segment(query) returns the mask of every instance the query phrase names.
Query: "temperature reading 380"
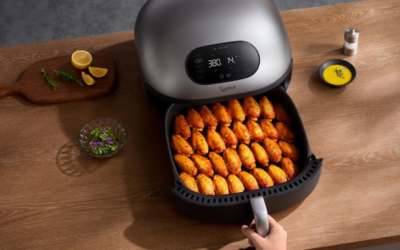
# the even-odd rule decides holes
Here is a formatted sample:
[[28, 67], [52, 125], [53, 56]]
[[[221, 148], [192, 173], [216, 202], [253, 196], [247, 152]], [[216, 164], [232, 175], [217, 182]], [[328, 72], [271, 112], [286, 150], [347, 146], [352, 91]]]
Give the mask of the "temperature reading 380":
[[208, 60], [209, 66], [209, 68], [221, 66], [222, 65], [221, 60], [222, 59], [218, 58], [216, 59]]

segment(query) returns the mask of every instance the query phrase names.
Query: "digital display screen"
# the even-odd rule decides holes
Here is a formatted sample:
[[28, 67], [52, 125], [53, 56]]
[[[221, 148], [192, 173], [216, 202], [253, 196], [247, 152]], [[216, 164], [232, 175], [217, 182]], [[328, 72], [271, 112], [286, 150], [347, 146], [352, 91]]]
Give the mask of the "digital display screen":
[[212, 84], [237, 80], [249, 77], [255, 73], [259, 66], [260, 60], [258, 52], [253, 45], [246, 42], [232, 42], [228, 43], [218, 44], [198, 48], [192, 51], [187, 58], [186, 67], [188, 74], [192, 80], [199, 84]]

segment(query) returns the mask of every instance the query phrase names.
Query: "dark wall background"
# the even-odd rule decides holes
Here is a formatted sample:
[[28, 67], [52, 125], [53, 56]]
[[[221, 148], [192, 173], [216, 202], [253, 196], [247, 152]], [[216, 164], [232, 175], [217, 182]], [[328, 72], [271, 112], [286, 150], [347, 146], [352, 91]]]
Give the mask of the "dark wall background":
[[[78, 37], [132, 30], [134, 29], [135, 22], [138, 12], [147, 0], [0, 0], [0, 47], [32, 43]], [[361, 0], [274, 0], [280, 11], [287, 10], [327, 5], [359, 1]]]

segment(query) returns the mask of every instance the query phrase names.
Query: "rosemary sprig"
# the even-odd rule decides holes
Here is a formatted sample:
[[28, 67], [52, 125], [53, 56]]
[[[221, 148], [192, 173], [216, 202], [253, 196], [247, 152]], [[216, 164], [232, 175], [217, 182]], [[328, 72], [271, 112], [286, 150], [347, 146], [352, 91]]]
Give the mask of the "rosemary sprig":
[[345, 71], [346, 67], [344, 67], [340, 73], [339, 72], [338, 76], [342, 76], [343, 72]]
[[75, 83], [77, 84], [81, 87], [85, 86], [84, 85], [77, 77], [76, 75], [70, 72], [63, 70], [59, 71], [55, 70], [56, 74], [57, 77], [68, 83]]
[[346, 68], [345, 66], [340, 72], [337, 68], [335, 70], [337, 74], [338, 77], [343, 78], [344, 78], [343, 75], [344, 72]]
[[55, 81], [53, 77], [49, 76], [47, 72], [42, 68], [41, 73], [42, 73], [42, 77], [51, 88], [54, 92], [58, 87], [59, 89], [59, 83]]

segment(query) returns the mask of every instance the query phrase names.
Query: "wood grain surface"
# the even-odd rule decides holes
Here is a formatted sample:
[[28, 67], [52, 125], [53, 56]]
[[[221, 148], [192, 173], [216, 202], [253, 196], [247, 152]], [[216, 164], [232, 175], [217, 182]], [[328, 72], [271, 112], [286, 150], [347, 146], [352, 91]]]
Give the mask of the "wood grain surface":
[[[95, 99], [52, 105], [35, 105], [18, 96], [4, 97], [0, 103], [0, 249], [241, 249], [249, 247], [240, 230], [241, 223], [219, 224], [205, 223], [188, 218], [176, 211], [167, 198], [166, 188], [174, 184], [163, 133], [163, 119], [147, 104], [140, 85], [133, 31], [111, 34], [4, 48], [0, 48], [0, 86], [7, 86], [15, 83], [19, 76], [30, 64], [43, 59], [70, 54], [78, 49], [108, 53], [114, 59], [118, 76], [116, 90], [109, 96]], [[288, 231], [288, 249], [345, 249], [400, 241], [400, 70], [400, 31], [397, 27], [400, 22], [400, 2], [396, 0], [375, 0], [339, 5], [281, 12], [291, 41], [294, 63], [293, 77], [288, 92], [293, 99], [303, 120], [313, 154], [324, 159], [321, 178], [314, 192], [301, 204], [272, 216]], [[121, 151], [111, 159], [96, 159], [87, 155], [78, 147], [77, 136], [80, 129], [86, 122], [98, 117], [111, 117], [120, 121], [127, 127], [128, 139]], [[357, 79], [345, 88], [335, 89], [325, 86], [317, 75], [320, 63], [333, 58], [346, 59], [357, 68]], [[345, 57], [341, 52], [344, 30], [349, 27], [360, 29], [359, 53], [353, 57]]]
[[[107, 68], [108, 70], [107, 75], [101, 78], [95, 78], [95, 84], [90, 86], [86, 85], [81, 76], [82, 70], [77, 69], [72, 64], [70, 55], [56, 57], [38, 61], [29, 66], [21, 73], [22, 77], [17, 83], [7, 86], [0, 86], [0, 99], [6, 96], [16, 94], [22, 95], [32, 103], [43, 104], [57, 103], [82, 100], [103, 96], [111, 92], [115, 79], [115, 68], [113, 59], [108, 54], [95, 52], [96, 53], [92, 53], [93, 60], [91, 66], [94, 67]], [[51, 77], [55, 77], [55, 70], [65, 70], [74, 74], [81, 80], [85, 87], [80, 87], [74, 83], [67, 83], [57, 78], [53, 78], [59, 83], [59, 88], [52, 90], [46, 83], [42, 76], [41, 70], [44, 69]], [[88, 69], [83, 70], [87, 74], [91, 75]]]

